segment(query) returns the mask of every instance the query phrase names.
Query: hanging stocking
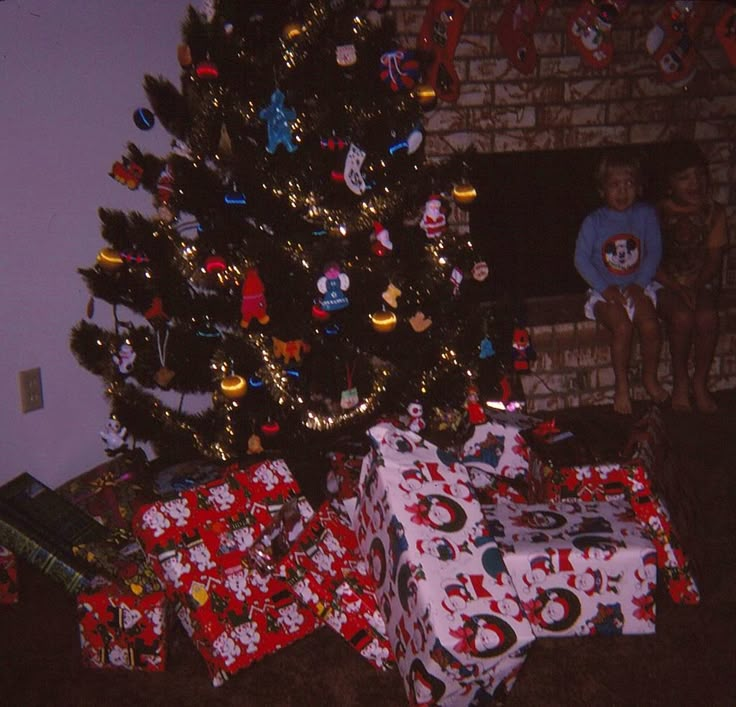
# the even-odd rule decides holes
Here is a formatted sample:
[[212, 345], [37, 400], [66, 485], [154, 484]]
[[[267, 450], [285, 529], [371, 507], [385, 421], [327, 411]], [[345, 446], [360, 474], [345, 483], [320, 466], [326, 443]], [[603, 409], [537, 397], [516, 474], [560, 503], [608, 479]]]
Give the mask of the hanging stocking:
[[567, 30], [569, 39], [579, 52], [584, 62], [589, 66], [598, 69], [608, 66], [611, 62], [614, 50], [611, 35], [614, 23], [620, 15], [624, 13], [628, 6], [630, 0], [583, 0], [569, 17]]
[[438, 98], [447, 102], [456, 102], [460, 92], [460, 82], [453, 61], [465, 16], [473, 0], [430, 0], [418, 37], [418, 48], [432, 54], [431, 63], [426, 72], [425, 82], [433, 87]]
[[725, 51], [732, 66], [736, 66], [736, 7], [732, 6], [727, 8], [716, 24], [715, 31], [715, 35]]
[[346, 157], [343, 175], [345, 183], [352, 192], [358, 195], [364, 193], [367, 187], [363, 176], [361, 173], [361, 168], [367, 154], [354, 144], [350, 144]]
[[660, 70], [660, 76], [663, 82], [679, 87], [686, 85], [696, 73], [695, 64], [697, 57], [695, 41], [709, 9], [709, 3], [699, 0], [671, 0], [661, 10], [657, 16], [654, 27], [649, 31], [646, 40], [647, 51], [652, 55]]
[[537, 54], [533, 36], [536, 29], [543, 16], [552, 4], [552, 0], [510, 0], [505, 7], [496, 28], [496, 34], [500, 44], [513, 66], [522, 73], [528, 74], [532, 72], [537, 64]]

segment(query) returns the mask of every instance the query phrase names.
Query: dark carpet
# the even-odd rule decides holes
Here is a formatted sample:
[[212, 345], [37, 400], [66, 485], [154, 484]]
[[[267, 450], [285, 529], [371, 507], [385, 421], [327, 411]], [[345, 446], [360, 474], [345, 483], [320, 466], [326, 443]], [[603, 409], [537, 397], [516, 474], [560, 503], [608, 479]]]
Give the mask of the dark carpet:
[[[677, 463], [674, 471], [681, 498], [667, 500], [676, 519], [681, 506], [692, 510], [691, 522], [680, 532], [681, 540], [696, 568], [703, 601], [696, 607], [673, 605], [663, 587], [657, 590], [657, 635], [602, 638], [545, 639], [536, 641], [510, 695], [496, 703], [511, 707], [701, 706], [732, 707], [736, 701], [736, 393], [719, 393], [720, 413], [713, 416], [664, 412]], [[241, 672], [220, 688], [212, 688], [203, 661], [178, 625], [171, 632], [168, 670], [162, 674], [80, 669], [74, 598], [31, 567], [20, 565], [21, 603], [0, 609], [0, 704], [14, 707], [57, 706], [178, 705], [329, 706], [386, 706], [407, 704], [402, 683], [397, 673], [379, 674], [332, 631], [324, 627], [307, 638]], [[567, 415], [613, 429], [626, 424], [606, 406], [564, 412], [557, 420]]]

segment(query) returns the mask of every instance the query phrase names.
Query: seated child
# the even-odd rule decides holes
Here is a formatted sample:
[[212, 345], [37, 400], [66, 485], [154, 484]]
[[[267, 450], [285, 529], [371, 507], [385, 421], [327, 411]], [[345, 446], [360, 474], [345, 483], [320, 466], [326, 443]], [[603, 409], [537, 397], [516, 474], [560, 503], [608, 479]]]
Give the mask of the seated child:
[[[666, 324], [671, 352], [673, 380], [672, 405], [674, 410], [687, 411], [691, 410], [690, 393], [698, 410], [707, 413], [716, 412], [716, 404], [708, 390], [707, 379], [712, 362], [718, 335], [717, 299], [724, 250], [727, 243], [725, 207], [713, 201], [710, 195], [707, 160], [694, 143], [684, 143], [670, 152], [665, 172], [667, 194], [658, 206], [662, 232], [663, 258], [656, 277], [662, 288], [658, 293], [658, 310]], [[688, 369], [691, 348], [694, 355], [694, 369], [691, 382]]]
[[661, 346], [661, 335], [655, 307], [657, 284], [653, 282], [661, 255], [661, 236], [655, 208], [638, 200], [641, 190], [641, 172], [639, 163], [635, 156], [622, 151], [607, 153], [598, 164], [595, 177], [604, 205], [591, 213], [584, 219], [577, 237], [574, 260], [576, 269], [590, 287], [585, 307], [585, 316], [600, 322], [612, 334], [611, 357], [615, 380], [613, 409], [620, 414], [630, 414], [632, 410], [628, 380], [628, 370], [634, 329], [638, 330], [642, 359], [642, 382], [650, 398], [657, 403], [663, 402], [669, 397], [656, 378]]

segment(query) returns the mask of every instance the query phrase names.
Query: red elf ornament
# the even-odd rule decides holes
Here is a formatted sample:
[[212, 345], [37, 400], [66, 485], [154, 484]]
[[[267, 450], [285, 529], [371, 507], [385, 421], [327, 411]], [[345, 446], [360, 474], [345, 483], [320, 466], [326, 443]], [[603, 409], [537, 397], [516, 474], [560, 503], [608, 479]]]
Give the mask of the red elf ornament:
[[246, 272], [245, 279], [242, 288], [241, 323], [242, 328], [247, 328], [254, 317], [259, 323], [263, 325], [267, 324], [270, 320], [267, 310], [267, 302], [265, 297], [264, 286], [255, 268], [249, 268]]

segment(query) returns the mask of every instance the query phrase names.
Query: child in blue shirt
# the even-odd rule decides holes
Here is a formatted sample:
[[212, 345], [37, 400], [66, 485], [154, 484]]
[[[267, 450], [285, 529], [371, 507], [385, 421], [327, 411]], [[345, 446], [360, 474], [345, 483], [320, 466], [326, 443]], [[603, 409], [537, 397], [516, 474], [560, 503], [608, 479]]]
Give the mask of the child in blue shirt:
[[611, 355], [615, 379], [614, 411], [629, 415], [632, 411], [628, 380], [628, 370], [634, 329], [638, 330], [642, 359], [642, 383], [650, 398], [657, 403], [663, 402], [669, 397], [658, 381], [657, 372], [662, 340], [655, 306], [657, 285], [654, 281], [662, 251], [660, 230], [655, 208], [638, 200], [641, 190], [641, 174], [639, 162], [633, 155], [623, 152], [605, 154], [596, 168], [596, 180], [604, 205], [591, 213], [584, 219], [577, 237], [574, 260], [576, 269], [590, 287], [585, 307], [586, 316], [601, 323], [612, 334]]

